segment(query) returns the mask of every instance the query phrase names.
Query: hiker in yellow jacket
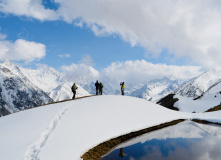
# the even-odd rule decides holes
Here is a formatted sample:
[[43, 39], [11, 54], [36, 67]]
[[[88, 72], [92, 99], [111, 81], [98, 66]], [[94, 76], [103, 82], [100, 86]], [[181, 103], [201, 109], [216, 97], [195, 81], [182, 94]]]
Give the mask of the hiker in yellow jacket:
[[121, 92], [123, 96], [124, 94], [124, 89], [125, 87], [124, 82], [122, 82], [120, 83], [121, 87]]

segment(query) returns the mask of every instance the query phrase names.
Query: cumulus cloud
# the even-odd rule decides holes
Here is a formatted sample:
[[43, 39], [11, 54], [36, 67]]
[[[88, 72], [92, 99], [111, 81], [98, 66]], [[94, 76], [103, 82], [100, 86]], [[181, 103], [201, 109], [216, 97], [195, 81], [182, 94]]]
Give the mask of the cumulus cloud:
[[104, 69], [102, 71], [102, 76], [107, 77], [110, 79], [121, 81], [126, 81], [130, 83], [144, 83], [149, 81], [153, 79], [156, 79], [164, 77], [164, 76], [173, 75], [174, 78], [181, 79], [189, 79], [199, 75], [199, 74], [203, 72], [201, 70], [202, 68], [198, 66], [180, 66], [161, 64], [153, 64], [148, 62], [144, 60], [138, 61], [140, 60], [137, 60], [133, 61], [119, 62], [113, 63]]
[[84, 0], [80, 1], [74, 0], [54, 0], [61, 5], [58, 10], [59, 15], [66, 21], [70, 23], [79, 18], [97, 35], [104, 35], [117, 34], [124, 40], [128, 42], [133, 46], [138, 44], [142, 46], [152, 53], [158, 56], [163, 48], [167, 48], [169, 52], [177, 57], [183, 57], [187, 56], [191, 61], [206, 66], [212, 66], [221, 65], [218, 61], [221, 57], [221, 47], [219, 43], [221, 40], [221, 31], [220, 33], [221, 24], [220, 20], [221, 16], [221, 2], [214, 0], [208, 1], [198, 0], [194, 1], [190, 0], [182, 1], [184, 0], [176, 0], [178, 1], [169, 0], [159, 1], [161, 0], [152, 1], [148, 0], [132, 1], [123, 0], [119, 1], [113, 0], [102, 2], [98, 0], [92, 1]]
[[59, 19], [59, 17], [55, 10], [47, 9], [42, 4], [42, 0], [2, 0], [0, 3], [0, 11], [5, 13], [8, 14], [12, 14], [20, 16], [24, 16], [38, 19], [42, 21], [47, 20], [55, 20]]
[[177, 1], [171, 0], [143, 0], [133, 1], [123, 0], [119, 1], [115, 0], [108, 0], [104, 1], [98, 0], [54, 0], [53, 2], [59, 4], [57, 10], [45, 9], [41, 0], [4, 0], [0, 2], [0, 11], [6, 13], [31, 17], [41, 20], [51, 20], [62, 19], [66, 22], [75, 24], [80, 27], [85, 26], [91, 29], [96, 36], [117, 35], [125, 41], [130, 43], [132, 46], [136, 45], [140, 45], [146, 49], [148, 53], [155, 56], [159, 56], [163, 48], [166, 48], [170, 53], [179, 58], [186, 57], [192, 61], [189, 63], [196, 63], [200, 65], [211, 67], [217, 66], [221, 66], [219, 59], [221, 59], [221, 45], [219, 44], [221, 40], [221, 34], [220, 30], [221, 26], [221, 2], [216, 0], [205, 1], [203, 0], [175, 0]]
[[186, 79], [186, 80], [194, 77], [197, 76], [202, 73], [202, 68], [197, 66], [179, 66], [160, 64], [153, 64], [148, 62], [144, 60], [138, 61], [140, 60], [138, 60], [134, 61], [118, 62], [113, 63], [100, 71], [95, 70], [94, 68], [88, 65], [82, 64], [72, 64], [69, 66], [62, 66], [61, 69], [66, 77], [70, 80], [79, 83], [85, 83], [97, 80], [98, 79], [102, 81], [107, 80], [114, 83], [124, 81], [128, 83], [126, 84], [142, 84], [154, 79], [161, 78], [168, 75], [173, 75], [174, 78], [181, 79]]
[[92, 81], [94, 81], [98, 78], [99, 74], [99, 72], [92, 67], [85, 64], [81, 64], [83, 63], [79, 64], [72, 64], [68, 66], [62, 66], [61, 69], [63, 73], [67, 79], [67, 80], [78, 83], [88, 83]]
[[81, 61], [80, 59], [80, 63], [82, 63], [86, 65], [93, 66], [96, 64], [94, 62], [90, 55], [85, 55], [82, 59]]
[[2, 60], [6, 59], [18, 61], [24, 61], [28, 63], [29, 62], [43, 58], [46, 54], [46, 46], [40, 43], [35, 42], [31, 41], [27, 41], [22, 39], [19, 39], [14, 42], [15, 43], [8, 41], [0, 41], [0, 59]]

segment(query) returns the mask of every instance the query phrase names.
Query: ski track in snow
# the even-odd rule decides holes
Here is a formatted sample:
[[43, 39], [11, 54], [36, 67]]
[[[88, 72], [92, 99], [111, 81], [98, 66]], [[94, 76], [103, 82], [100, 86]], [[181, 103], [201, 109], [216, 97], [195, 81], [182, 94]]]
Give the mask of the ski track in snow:
[[41, 160], [38, 157], [38, 156], [41, 151], [41, 150], [47, 142], [48, 139], [53, 132], [57, 126], [59, 122], [65, 113], [71, 106], [72, 105], [68, 105], [68, 106], [63, 107], [55, 116], [53, 120], [49, 123], [48, 127], [42, 132], [40, 137], [38, 141], [35, 143], [29, 146], [25, 154], [25, 160]]

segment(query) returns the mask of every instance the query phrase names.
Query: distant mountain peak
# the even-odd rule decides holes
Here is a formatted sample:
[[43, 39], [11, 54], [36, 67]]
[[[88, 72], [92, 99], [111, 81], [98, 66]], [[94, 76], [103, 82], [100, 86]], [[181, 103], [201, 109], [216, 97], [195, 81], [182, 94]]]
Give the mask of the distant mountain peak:
[[212, 88], [210, 87], [216, 86], [219, 82], [220, 84], [221, 74], [221, 70], [213, 69], [209, 69], [211, 70], [206, 71], [198, 77], [194, 78], [179, 88], [178, 89], [176, 92], [176, 94], [186, 97], [191, 97], [195, 98], [202, 95], [210, 89]]
[[161, 79], [166, 78], [171, 80], [175, 80], [176, 79], [173, 75], [169, 74], [165, 76]]
[[14, 64], [12, 63], [11, 62], [9, 59], [5, 59], [2, 63], [8, 66], [10, 65], [10, 66]]

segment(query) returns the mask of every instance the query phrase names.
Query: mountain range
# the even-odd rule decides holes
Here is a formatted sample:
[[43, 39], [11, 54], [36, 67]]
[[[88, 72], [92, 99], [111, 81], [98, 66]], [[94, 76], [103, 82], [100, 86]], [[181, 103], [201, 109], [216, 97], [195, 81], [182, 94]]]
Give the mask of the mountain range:
[[[70, 99], [72, 97], [71, 86], [71, 82], [66, 81], [63, 75], [54, 69], [50, 67], [45, 66], [35, 70], [20, 67], [7, 60], [0, 64], [0, 116], [2, 116], [19, 111], [41, 105], [49, 103], [66, 99]], [[78, 97], [88, 95], [90, 94], [80, 86], [78, 86], [78, 90], [77, 95]]]
[[[73, 82], [70, 82], [66, 80], [64, 75], [52, 68], [47, 66], [42, 66], [35, 70], [18, 66], [8, 60], [4, 60], [0, 65], [0, 116], [2, 116], [19, 111], [41, 105], [53, 102], [60, 101], [67, 99], [71, 99], [72, 97], [71, 87]], [[187, 110], [189, 111], [194, 102], [202, 102], [197, 105], [202, 105], [201, 103], [208, 104], [212, 106], [220, 103], [218, 98], [221, 92], [221, 71], [213, 69], [208, 71], [207, 71], [197, 77], [187, 81], [182, 79], [177, 79], [170, 75], [157, 79], [152, 80], [144, 84], [138, 84], [125, 82], [125, 95], [141, 98], [156, 103], [157, 101], [171, 93], [175, 95], [174, 98], [180, 99], [173, 105], [183, 111]], [[103, 90], [103, 94], [110, 95], [120, 95], [120, 82], [111, 81], [107, 78], [103, 78], [102, 82], [104, 86]], [[77, 97], [88, 96], [86, 95], [95, 94], [95, 81], [92, 81], [88, 83], [79, 83], [78, 86]], [[213, 99], [212, 103], [207, 99]], [[202, 106], [199, 110], [203, 110]], [[189, 103], [189, 107], [183, 107], [188, 106]]]
[[172, 76], [166, 76], [160, 79], [157, 79], [149, 81], [149, 82], [139, 89], [136, 90], [130, 93], [129, 96], [132, 96], [145, 99], [149, 101], [151, 101], [155, 102], [165, 96], [173, 92], [177, 89], [184, 84], [185, 81], [180, 79], [176, 79]]
[[[172, 105], [177, 108], [181, 111], [190, 112], [203, 112], [208, 110], [208, 108], [212, 108], [221, 104], [221, 71], [216, 69], [211, 69], [196, 77], [186, 82], [173, 92], [173, 97], [172, 95], [173, 100], [168, 98], [172, 96], [170, 95], [167, 97], [167, 101], [176, 102]], [[193, 111], [193, 107], [194, 105], [194, 109]]]

